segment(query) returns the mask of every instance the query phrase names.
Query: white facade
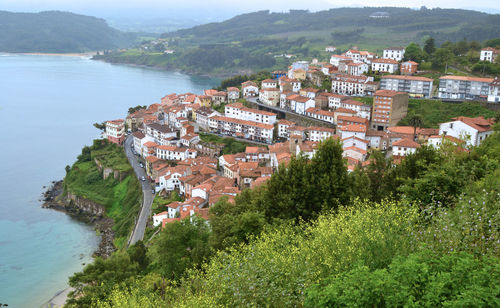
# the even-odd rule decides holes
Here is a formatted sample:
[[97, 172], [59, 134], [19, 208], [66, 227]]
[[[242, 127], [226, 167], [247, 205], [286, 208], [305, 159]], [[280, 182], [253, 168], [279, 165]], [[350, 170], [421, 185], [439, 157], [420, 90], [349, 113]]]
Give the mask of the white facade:
[[301, 99], [297, 99], [297, 100], [294, 99], [290, 100], [290, 108], [295, 112], [299, 114], [305, 114], [305, 111], [310, 108], [314, 108], [315, 106], [315, 101], [312, 99], [301, 97]]
[[412, 154], [416, 152], [416, 148], [414, 147], [397, 146], [393, 146], [392, 151], [392, 155], [395, 156], [406, 156]]
[[323, 141], [333, 136], [334, 134], [334, 130], [332, 129], [316, 127], [309, 127], [308, 130], [309, 135], [308, 137], [310, 141], [313, 141], [318, 142]]
[[398, 63], [392, 63], [384, 61], [375, 60], [372, 62], [372, 66], [371, 68], [373, 72], [377, 72], [392, 73], [396, 72], [398, 69]]
[[488, 102], [500, 102], [500, 81], [497, 76], [494, 81], [489, 85], [488, 98]]
[[492, 129], [485, 131], [481, 131], [459, 120], [457, 121], [448, 122], [440, 124], [439, 135], [446, 135], [454, 137], [465, 141], [468, 146], [478, 146], [485, 138], [493, 133]]
[[228, 117], [243, 120], [256, 122], [261, 123], [274, 125], [277, 120], [276, 119], [277, 115], [273, 113], [245, 107], [241, 104], [231, 104], [225, 106], [225, 116]]
[[160, 159], [167, 160], [173, 160], [177, 161], [184, 160], [190, 156], [187, 152], [189, 150], [185, 148], [180, 148], [173, 146], [158, 146], [156, 149], [156, 157]]
[[167, 213], [166, 211], [155, 215], [153, 215], [153, 226], [156, 227], [162, 224], [163, 220], [169, 218], [168, 215], [168, 211]]
[[272, 106], [278, 106], [279, 104], [280, 97], [280, 93], [279, 89], [275, 88], [270, 88], [266, 89], [263, 89], [259, 91], [259, 100], [263, 103]]
[[383, 54], [383, 58], [386, 59], [392, 59], [398, 61], [402, 61], [403, 57], [404, 57], [405, 49], [403, 48], [387, 48], [389, 49], [384, 49]]
[[485, 61], [494, 62], [496, 58], [500, 52], [500, 50], [495, 49], [490, 47], [489, 47], [481, 50], [480, 57], [480, 61]]
[[244, 97], [257, 96], [259, 93], [259, 88], [256, 86], [252, 85], [248, 85], [246, 86], [242, 86], [242, 92]]
[[275, 80], [266, 80], [262, 81], [261, 85], [263, 89], [276, 88], [277, 88], [277, 81]]
[[367, 149], [369, 142], [365, 140], [357, 138], [352, 136], [343, 140], [342, 141], [343, 148], [356, 147], [362, 149], [362, 150], [367, 151]]

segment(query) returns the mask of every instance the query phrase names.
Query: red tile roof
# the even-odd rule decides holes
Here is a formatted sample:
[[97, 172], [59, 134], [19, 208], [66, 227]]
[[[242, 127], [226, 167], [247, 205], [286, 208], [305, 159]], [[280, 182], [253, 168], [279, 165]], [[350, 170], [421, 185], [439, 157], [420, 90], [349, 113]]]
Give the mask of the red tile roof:
[[390, 90], [377, 90], [374, 95], [375, 96], [393, 97], [393, 96], [401, 94], [406, 94], [405, 92], [401, 92]]
[[381, 79], [396, 79], [409, 80], [424, 81], [428, 82], [432, 82], [433, 80], [429, 78], [416, 76], [397, 75], [384, 75], [386, 76], [381, 76]]
[[494, 79], [492, 78], [482, 78], [478, 77], [462, 76], [443, 76], [439, 78], [441, 79], [448, 80], [471, 81], [489, 83], [493, 82]]
[[393, 143], [392, 145], [394, 146], [412, 148], [419, 148], [420, 146], [421, 145], [409, 139], [405, 138], [400, 140], [399, 140]]

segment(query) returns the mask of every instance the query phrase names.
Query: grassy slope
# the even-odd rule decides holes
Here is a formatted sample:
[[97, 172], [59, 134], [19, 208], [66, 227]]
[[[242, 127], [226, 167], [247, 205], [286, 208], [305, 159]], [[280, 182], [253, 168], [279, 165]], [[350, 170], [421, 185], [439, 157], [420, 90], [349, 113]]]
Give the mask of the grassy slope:
[[131, 168], [121, 148], [114, 145], [110, 145], [98, 150], [92, 150], [92, 157], [99, 157], [100, 161], [106, 166], [125, 172], [130, 172], [128, 176], [120, 182], [110, 177], [104, 181], [101, 176], [93, 181], [89, 179], [92, 174], [100, 174], [94, 161], [77, 161], [72, 167], [65, 179], [65, 186], [66, 190], [84, 198], [88, 199], [105, 206], [108, 217], [112, 218], [115, 222], [113, 228], [115, 232], [117, 246], [124, 242], [134, 224], [134, 219], [135, 215], [139, 210], [142, 194], [139, 183], [135, 176], [131, 172]]

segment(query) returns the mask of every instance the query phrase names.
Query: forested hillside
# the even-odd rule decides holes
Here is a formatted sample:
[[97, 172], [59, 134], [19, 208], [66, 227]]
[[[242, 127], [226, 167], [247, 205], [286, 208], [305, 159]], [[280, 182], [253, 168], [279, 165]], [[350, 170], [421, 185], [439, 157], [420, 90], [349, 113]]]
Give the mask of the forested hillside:
[[54, 11], [35, 13], [16, 13], [0, 11], [0, 52], [48, 52], [55, 53], [92, 51], [130, 46], [133, 40], [133, 36], [114, 29], [108, 26], [105, 20], [93, 17], [64, 12]]
[[[483, 42], [500, 37], [500, 15], [496, 15], [467, 10], [445, 9], [426, 9], [388, 8], [342, 8], [316, 12], [301, 11], [293, 10], [287, 13], [272, 13], [264, 11], [240, 15], [223, 22], [207, 24], [163, 34], [162, 45], [175, 53], [170, 54], [141, 47], [136, 49], [108, 53], [95, 58], [115, 63], [130, 63], [166, 69], [177, 69], [188, 73], [230, 76], [263, 70], [284, 70], [296, 59], [309, 60], [315, 58], [321, 61], [329, 61], [332, 52], [325, 52], [325, 47], [333, 45], [337, 48], [335, 52], [339, 54], [355, 46], [381, 55], [383, 49], [392, 46], [408, 46], [411, 42], [422, 45], [431, 36], [437, 46], [448, 46], [457, 43], [475, 46], [473, 57], [479, 59], [477, 47], [481, 48]], [[373, 18], [369, 16], [377, 12], [387, 13], [389, 18]]]
[[[384, 41], [378, 43], [392, 44], [398, 43], [405, 45], [413, 41], [419, 41], [427, 35], [432, 35], [439, 44], [447, 40], [454, 41], [466, 39], [482, 41], [500, 36], [500, 15], [492, 15], [469, 10], [449, 9], [419, 9], [384, 7], [374, 8], [366, 7], [364, 8], [345, 8], [331, 9], [327, 11], [311, 12], [299, 10], [293, 10], [288, 13], [271, 13], [267, 11], [261, 11], [237, 16], [224, 22], [207, 24], [164, 34], [163, 37], [178, 37], [197, 44], [209, 44], [225, 42], [244, 41], [265, 37], [286, 38], [302, 36], [322, 40], [336, 44], [354, 43], [369, 44], [376, 44], [382, 37]], [[377, 12], [385, 12], [389, 14], [389, 18], [370, 18], [370, 15]]]

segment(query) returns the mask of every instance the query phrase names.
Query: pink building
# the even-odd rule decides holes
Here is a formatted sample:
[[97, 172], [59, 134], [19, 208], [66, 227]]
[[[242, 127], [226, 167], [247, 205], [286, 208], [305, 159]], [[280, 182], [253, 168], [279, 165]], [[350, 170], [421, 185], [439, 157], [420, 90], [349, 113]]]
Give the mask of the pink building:
[[120, 145], [124, 143], [125, 137], [125, 122], [122, 118], [117, 120], [106, 121], [106, 125], [105, 136], [109, 141]]

